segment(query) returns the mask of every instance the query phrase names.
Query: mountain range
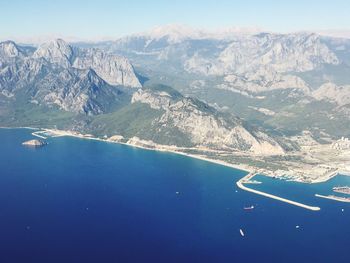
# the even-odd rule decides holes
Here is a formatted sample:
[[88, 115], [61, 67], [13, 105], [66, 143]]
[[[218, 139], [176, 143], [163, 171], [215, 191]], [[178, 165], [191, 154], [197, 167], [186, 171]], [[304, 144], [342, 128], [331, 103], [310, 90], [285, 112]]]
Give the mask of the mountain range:
[[137, 135], [139, 138], [151, 140], [158, 143], [192, 147], [200, 145], [217, 149], [226, 148], [264, 154], [283, 153], [282, 149], [275, 140], [257, 129], [248, 130], [243, 122], [231, 114], [224, 115], [208, 105], [194, 98], [185, 97], [169, 87], [160, 85], [145, 86], [141, 90], [141, 84], [130, 62], [124, 57], [105, 52], [95, 48], [80, 48], [72, 46], [60, 39], [43, 44], [36, 48], [20, 46], [11, 41], [0, 43], [1, 54], [0, 89], [2, 96], [1, 101], [1, 122], [5, 124], [27, 126], [51, 127], [89, 132], [98, 135], [111, 136], [120, 135], [128, 139]]
[[[198, 98], [220, 109], [237, 115], [250, 122], [288, 134], [297, 134], [304, 130], [310, 130], [317, 134], [321, 131], [336, 137], [349, 135], [349, 118], [344, 113], [349, 106], [344, 99], [339, 105], [339, 90], [347, 94], [346, 86], [350, 84], [350, 40], [323, 36], [312, 33], [302, 33], [280, 34], [249, 31], [244, 33], [236, 31], [217, 34], [187, 30], [183, 31], [176, 27], [166, 27], [147, 33], [128, 36], [117, 40], [98, 43], [93, 45], [109, 52], [127, 56], [140, 74], [148, 77], [151, 83], [163, 83], [172, 87], [186, 95]], [[319, 95], [327, 86], [327, 96]]]
[[25, 126], [66, 129], [92, 134], [97, 137], [114, 138], [125, 142], [138, 141], [191, 149], [201, 149], [249, 154], [259, 156], [282, 155], [299, 147], [290, 141], [290, 137], [309, 131], [315, 140], [321, 141], [325, 134], [335, 139], [349, 134], [350, 88], [350, 40], [326, 37], [311, 33], [280, 34], [233, 30], [217, 33], [202, 32], [180, 27], [164, 27], [147, 33], [133, 35], [113, 41], [69, 44], [59, 38], [36, 47], [17, 44], [11, 41], [0, 42], [0, 123], [4, 126]]

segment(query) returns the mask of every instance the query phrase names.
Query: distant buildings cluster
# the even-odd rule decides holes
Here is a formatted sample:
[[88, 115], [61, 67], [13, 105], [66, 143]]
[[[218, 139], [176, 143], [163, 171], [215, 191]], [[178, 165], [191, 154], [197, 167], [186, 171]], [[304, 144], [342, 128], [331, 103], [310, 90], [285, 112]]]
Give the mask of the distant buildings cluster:
[[349, 138], [344, 137], [340, 137], [342, 138], [338, 140], [332, 144], [332, 147], [333, 149], [344, 150], [350, 149], [350, 142]]

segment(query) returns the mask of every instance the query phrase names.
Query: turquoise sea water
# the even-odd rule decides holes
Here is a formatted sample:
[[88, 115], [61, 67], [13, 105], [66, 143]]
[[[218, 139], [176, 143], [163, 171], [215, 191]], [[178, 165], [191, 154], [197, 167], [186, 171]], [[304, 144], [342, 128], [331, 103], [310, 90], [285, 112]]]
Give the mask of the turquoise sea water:
[[[21, 146], [22, 142], [32, 138], [31, 131], [23, 129], [0, 130], [0, 262], [187, 262], [349, 262], [350, 228], [350, 205], [314, 197], [314, 193], [327, 194], [332, 185], [350, 184], [350, 177], [339, 176], [324, 184], [308, 185], [282, 181], [260, 176], [254, 178], [264, 183], [252, 187], [312, 205], [320, 206], [322, 211], [314, 212], [240, 190], [234, 184], [245, 172], [178, 155], [137, 149], [127, 146], [67, 137], [50, 138], [47, 147], [36, 149]], [[245, 211], [243, 206], [255, 205], [255, 210]], [[246, 233], [243, 238], [239, 232], [240, 227]]]

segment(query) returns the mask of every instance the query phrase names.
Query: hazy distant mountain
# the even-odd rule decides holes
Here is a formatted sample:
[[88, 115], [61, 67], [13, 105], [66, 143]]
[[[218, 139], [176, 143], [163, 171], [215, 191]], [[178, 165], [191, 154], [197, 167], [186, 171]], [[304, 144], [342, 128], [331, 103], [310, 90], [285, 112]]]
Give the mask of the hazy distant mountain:
[[[343, 114], [339, 115], [337, 109], [339, 100], [329, 89], [321, 88], [324, 84], [330, 83], [337, 86], [342, 87], [342, 97], [348, 97], [350, 81], [350, 40], [322, 36], [312, 33], [301, 33], [285, 34], [265, 33], [253, 30], [244, 32], [240, 31], [212, 32], [174, 26], [158, 27], [149, 32], [128, 36], [115, 41], [103, 42], [93, 45], [110, 52], [123, 55], [129, 58], [140, 73], [148, 78], [150, 83], [163, 83], [171, 86], [185, 94], [204, 100], [218, 108], [238, 115], [248, 120], [273, 129], [277, 128], [284, 133], [294, 132], [300, 132], [305, 129], [321, 130], [335, 136], [349, 135], [350, 119]], [[287, 125], [291, 117], [297, 125]], [[335, 128], [339, 122], [346, 123], [340, 128]], [[321, 94], [327, 91], [327, 95]], [[275, 114], [263, 114], [267, 112]], [[261, 111], [255, 109], [266, 109]]]
[[313, 70], [325, 64], [338, 65], [341, 61], [336, 54], [325, 42], [323, 38], [315, 34], [302, 33], [285, 35], [268, 33], [250, 34], [234, 33], [221, 35], [209, 34], [199, 31], [192, 31], [188, 29], [166, 28], [157, 28], [155, 32], [133, 35], [111, 42], [101, 43], [100, 46], [111, 51], [127, 54], [137, 63], [141, 63], [146, 57], [156, 65], [156, 61], [163, 66], [163, 61], [167, 61], [171, 64], [176, 63], [178, 71], [184, 71], [202, 75], [223, 76], [229, 74], [236, 74], [240, 75], [254, 72], [258, 70], [262, 71], [282, 73], [291, 72], [303, 72]]
[[262, 32], [260, 28], [248, 27], [231, 27], [213, 30], [203, 29], [196, 29], [188, 26], [177, 24], [168, 24], [168, 25], [156, 27], [149, 31], [132, 35], [126, 38], [146, 38], [152, 41], [155, 40], [165, 40], [170, 44], [175, 44], [181, 42], [185, 40], [194, 39], [200, 40], [201, 39], [220, 39], [225, 40], [234, 38], [238, 35], [247, 35], [256, 34]]

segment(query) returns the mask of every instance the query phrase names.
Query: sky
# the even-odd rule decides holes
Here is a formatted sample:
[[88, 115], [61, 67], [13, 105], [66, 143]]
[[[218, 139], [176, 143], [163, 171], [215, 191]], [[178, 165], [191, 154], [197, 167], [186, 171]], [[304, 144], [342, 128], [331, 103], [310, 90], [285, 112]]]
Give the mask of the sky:
[[170, 24], [181, 24], [203, 29], [227, 28], [232, 26], [253, 27], [259, 27], [267, 31], [278, 32], [312, 31], [333, 34], [350, 34], [350, 0], [344, 0], [261, 0], [171, 0], [123, 0], [74, 0], [0, 0], [0, 39], [39, 39], [47, 37], [62, 37], [87, 40], [113, 39], [130, 34], [149, 30], [156, 26]]

